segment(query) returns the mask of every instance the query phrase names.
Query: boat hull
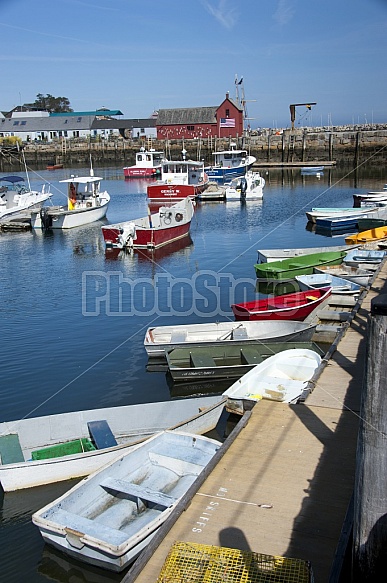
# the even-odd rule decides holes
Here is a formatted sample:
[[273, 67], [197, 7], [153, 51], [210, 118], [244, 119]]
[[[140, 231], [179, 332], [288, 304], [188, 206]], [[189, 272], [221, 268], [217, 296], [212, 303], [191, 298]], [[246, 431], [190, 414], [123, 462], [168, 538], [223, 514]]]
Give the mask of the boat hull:
[[123, 169], [125, 178], [152, 178], [160, 175], [161, 171], [161, 167], [157, 168], [140, 168], [135, 166], [133, 167], [126, 167]]
[[315, 253], [336, 252], [344, 251], [347, 252], [352, 248], [346, 245], [342, 245], [340, 246], [332, 246], [312, 248], [277, 249], [268, 249], [258, 250], [257, 263], [268, 263], [274, 261], [278, 261], [291, 258]]
[[102, 228], [103, 237], [107, 248], [120, 248], [127, 247], [136, 249], [157, 249], [183, 238], [189, 234], [191, 221], [194, 214], [194, 205], [189, 197], [181, 201], [178, 201], [175, 205], [159, 208], [158, 212], [152, 215], [131, 221], [104, 226]]
[[331, 295], [331, 288], [321, 288], [313, 291], [305, 292], [296, 292], [292, 294], [288, 294], [240, 304], [231, 305], [236, 321], [248, 320], [293, 320], [302, 321], [317, 307]]
[[326, 273], [313, 274], [302, 276], [296, 276], [297, 283], [301, 291], [305, 291], [313, 289], [317, 289], [323, 287], [332, 287], [332, 293], [342, 295], [352, 295], [359, 294], [362, 290], [361, 286], [354, 282]]
[[221, 445], [218, 441], [189, 433], [165, 431], [136, 446], [133, 450], [82, 481], [61, 497], [33, 514], [32, 521], [39, 529], [43, 538], [47, 543], [80, 560], [113, 571], [120, 572], [140, 554], [174, 510], [180, 500], [211, 461]]
[[363, 243], [385, 239], [387, 238], [387, 226], [380, 226], [378, 227], [369, 229], [347, 237], [345, 239], [346, 243], [350, 244]]
[[366, 287], [373, 276], [373, 272], [342, 264], [343, 265], [337, 266], [329, 266], [316, 268], [314, 269], [315, 273], [329, 273], [335, 276], [354, 282], [363, 287]]
[[[5, 492], [19, 490], [85, 476], [96, 471], [132, 448], [134, 444], [162, 430], [174, 428], [193, 433], [202, 434], [212, 430], [216, 425], [223, 410], [224, 404], [219, 396], [213, 396], [171, 401], [73, 412], [8, 422], [0, 423], [0, 435], [17, 434], [20, 442], [25, 461], [7, 464], [0, 464], [0, 484]], [[59, 457], [31, 460], [31, 452], [49, 447], [53, 448], [75, 439], [85, 439], [90, 437], [87, 423], [99, 419], [106, 420], [118, 442], [118, 446]]]
[[225, 379], [239, 378], [266, 359], [284, 350], [292, 350], [301, 348], [314, 350], [319, 353], [323, 352], [312, 342], [249, 343], [241, 347], [236, 346], [222, 347], [207, 347], [205, 351], [199, 349], [179, 348], [170, 351], [166, 356], [170, 375], [174, 381], [180, 382], [214, 379], [220, 380]]
[[[160, 229], [136, 229], [136, 239], [130, 247], [142, 249], [156, 249], [178, 240], [188, 235], [190, 228], [190, 222], [183, 225], [170, 228]], [[113, 228], [103, 227], [103, 234], [105, 242], [107, 247], [115, 247], [119, 238], [120, 232], [118, 228]]]
[[332, 265], [341, 264], [346, 254], [345, 251], [318, 253], [307, 255], [301, 255], [296, 258], [291, 258], [263, 264], [255, 264], [256, 277], [263, 280], [281, 280], [292, 279], [296, 276], [309, 274], [313, 274], [313, 267], [321, 265]]
[[[106, 216], [110, 200], [109, 195], [105, 195], [106, 197], [102, 201], [100, 206], [79, 209], [69, 210], [62, 207], [57, 208], [53, 207], [53, 208], [48, 207], [46, 211], [49, 222], [48, 228], [53, 229], [70, 229], [92, 223], [102, 219]], [[40, 210], [31, 214], [31, 224], [32, 228], [43, 228], [43, 223]]]
[[267, 359], [240, 378], [222, 394], [228, 398], [227, 409], [238, 414], [243, 414], [245, 410], [251, 408], [254, 403], [263, 399], [267, 399], [284, 403], [296, 401], [307, 387], [308, 382], [315, 373], [321, 362], [321, 356], [314, 351], [301, 349], [297, 350], [285, 350]]
[[149, 357], [164, 357], [166, 353], [175, 348], [202, 348], [215, 346], [235, 346], [242, 347], [251, 341], [268, 343], [298, 341], [311, 341], [315, 331], [315, 325], [293, 321], [281, 322], [275, 321], [267, 322], [262, 323], [256, 322], [243, 325], [232, 322], [222, 322], [206, 324], [196, 324], [181, 326], [169, 326], [153, 328], [148, 328], [144, 341], [144, 346]]
[[203, 192], [207, 188], [207, 183], [196, 185], [174, 184], [157, 183], [147, 186], [147, 196], [152, 201], [178, 201], [189, 197], [194, 198]]

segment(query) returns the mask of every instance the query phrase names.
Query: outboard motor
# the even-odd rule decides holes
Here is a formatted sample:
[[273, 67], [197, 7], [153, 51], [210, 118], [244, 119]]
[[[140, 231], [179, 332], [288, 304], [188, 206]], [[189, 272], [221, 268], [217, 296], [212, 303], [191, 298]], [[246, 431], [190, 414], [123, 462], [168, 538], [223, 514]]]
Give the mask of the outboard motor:
[[41, 221], [42, 229], [47, 230], [51, 228], [52, 226], [52, 217], [49, 213], [47, 208], [43, 206], [40, 210], [40, 217]]
[[240, 185], [240, 189], [241, 197], [245, 197], [246, 196], [247, 186], [247, 182], [245, 178], [241, 178]]

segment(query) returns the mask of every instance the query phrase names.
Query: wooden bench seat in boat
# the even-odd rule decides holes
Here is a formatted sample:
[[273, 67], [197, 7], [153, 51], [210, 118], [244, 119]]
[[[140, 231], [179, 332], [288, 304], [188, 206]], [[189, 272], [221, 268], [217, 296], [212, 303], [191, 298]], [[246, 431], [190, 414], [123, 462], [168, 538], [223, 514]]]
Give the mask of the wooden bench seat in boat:
[[213, 358], [203, 351], [204, 352], [195, 352], [190, 354], [190, 358], [191, 364], [194, 368], [212, 368], [216, 367], [216, 364]]
[[289, 269], [290, 268], [302, 268], [306, 267], [305, 265], [299, 262], [292, 262], [288, 264]]
[[18, 435], [17, 433], [0, 436], [0, 463], [4, 465], [13, 463], [24, 462], [24, 458], [19, 439]]
[[177, 329], [172, 331], [170, 341], [171, 344], [178, 343], [182, 343], [186, 341], [186, 338], [187, 334], [185, 330], [177, 330]]
[[242, 364], [248, 364], [255, 365], [259, 364], [263, 361], [262, 356], [252, 349], [248, 347], [245, 347], [241, 349], [241, 360]]
[[245, 327], [237, 327], [239, 328], [235, 328], [232, 332], [232, 339], [235, 340], [244, 340], [249, 338], [247, 331]]
[[109, 477], [99, 484], [106, 490], [125, 494], [133, 498], [157, 504], [166, 508], [170, 507], [176, 502], [176, 498], [165, 494], [161, 492], [152, 490], [148, 488], [123, 480]]
[[106, 420], [99, 420], [97, 421], [91, 421], [87, 423], [90, 435], [97, 449], [103, 449], [115, 446], [118, 444]]
[[118, 546], [124, 543], [128, 537], [127, 533], [98, 522], [59, 508], [52, 517], [59, 525], [66, 529], [70, 535], [73, 534], [77, 536], [87, 535], [100, 540], [109, 541], [109, 544]]

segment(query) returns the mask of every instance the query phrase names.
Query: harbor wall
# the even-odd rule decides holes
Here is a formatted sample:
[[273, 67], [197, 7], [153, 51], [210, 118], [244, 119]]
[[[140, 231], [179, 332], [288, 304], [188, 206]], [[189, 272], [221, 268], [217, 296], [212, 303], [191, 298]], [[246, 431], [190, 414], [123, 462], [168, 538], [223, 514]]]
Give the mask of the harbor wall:
[[[278, 131], [274, 133], [268, 131], [233, 141], [240, 147], [248, 149], [261, 165], [266, 162], [272, 164], [310, 162], [334, 162], [338, 165], [352, 163], [356, 166], [365, 162], [380, 164], [386, 162], [387, 144], [387, 130], [361, 131], [316, 131], [304, 129]], [[139, 148], [148, 145], [145, 140], [127, 140], [116, 137], [108, 140], [86, 139], [64, 139], [48, 143], [36, 142], [24, 144], [23, 151], [27, 165], [35, 169], [42, 168], [53, 163], [74, 167], [79, 166], [88, 166], [92, 156], [93, 165], [132, 165], [135, 161], [135, 155]], [[212, 164], [214, 151], [229, 148], [229, 140], [213, 138], [180, 141], [152, 141], [152, 148], [164, 151], [170, 159], [181, 159], [181, 151], [183, 147], [187, 150], [189, 158], [204, 160], [206, 164]], [[0, 171], [22, 171], [23, 167], [20, 154], [0, 148]]]

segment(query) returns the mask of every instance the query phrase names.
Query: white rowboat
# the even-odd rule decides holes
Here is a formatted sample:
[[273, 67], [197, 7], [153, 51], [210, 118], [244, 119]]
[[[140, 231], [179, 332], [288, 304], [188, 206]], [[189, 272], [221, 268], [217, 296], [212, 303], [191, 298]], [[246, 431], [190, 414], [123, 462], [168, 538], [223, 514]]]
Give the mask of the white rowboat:
[[223, 322], [196, 324], [191, 324], [176, 326], [164, 326], [148, 328], [143, 343], [149, 357], [158, 357], [175, 348], [190, 347], [203, 347], [215, 345], [238, 345], [243, 346], [246, 342], [257, 341], [264, 341], [265, 343], [295, 341], [311, 341], [316, 327], [310, 323], [287, 320], [289, 321], [242, 322]]
[[[224, 399], [219, 396], [208, 396], [180, 400], [73, 412], [0, 423], [0, 483], [5, 492], [23, 489], [88, 475], [130, 449], [135, 444], [162, 430], [175, 428], [187, 432], [202, 434], [212, 430], [216, 425], [224, 408]], [[97, 445], [90, 433], [98, 431]], [[101, 441], [101, 427], [105, 432]]]
[[45, 542], [79, 560], [114, 571], [120, 571], [133, 561], [149, 543], [164, 522], [172, 513], [180, 500], [211, 460], [222, 444], [212, 439], [185, 433], [165, 431], [136, 446], [129, 452], [82, 481], [65, 494], [33, 515], [32, 521], [38, 527]]
[[321, 358], [315, 351], [307, 349], [295, 349], [291, 350], [285, 350], [265, 360], [256, 366], [239, 379], [222, 394], [228, 397], [227, 409], [237, 413], [243, 414], [245, 408], [244, 401], [252, 403], [264, 399], [287, 403], [297, 400], [304, 390], [321, 362]]

